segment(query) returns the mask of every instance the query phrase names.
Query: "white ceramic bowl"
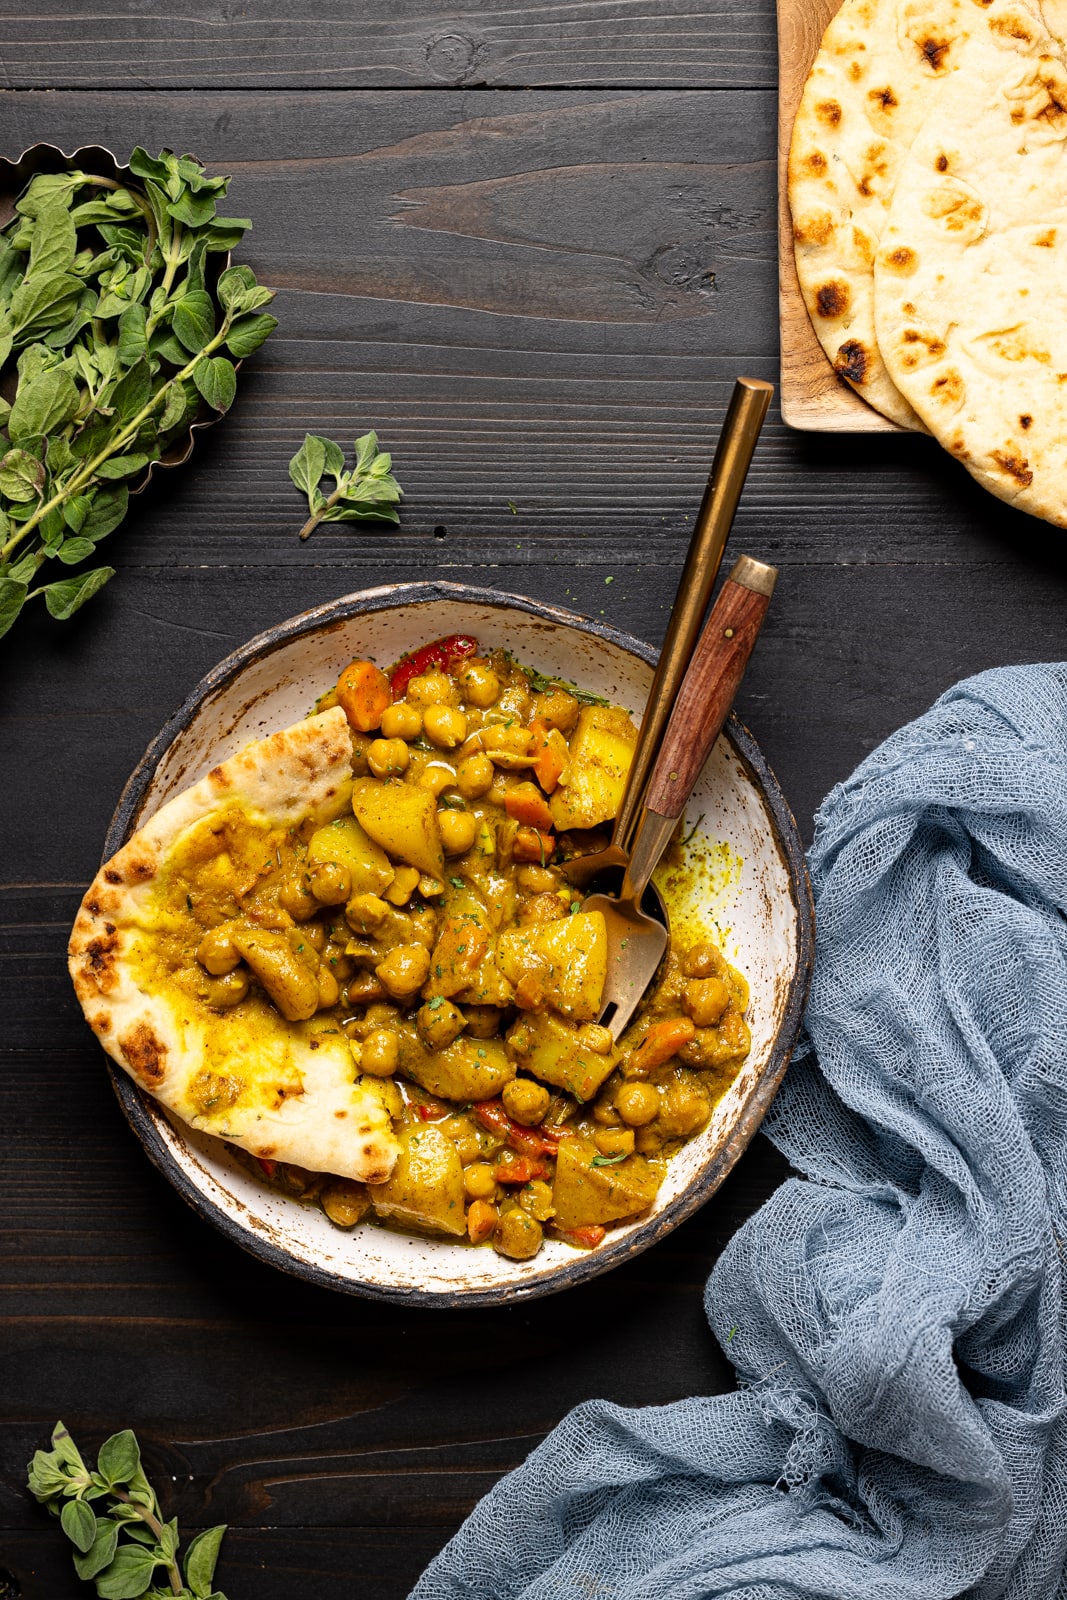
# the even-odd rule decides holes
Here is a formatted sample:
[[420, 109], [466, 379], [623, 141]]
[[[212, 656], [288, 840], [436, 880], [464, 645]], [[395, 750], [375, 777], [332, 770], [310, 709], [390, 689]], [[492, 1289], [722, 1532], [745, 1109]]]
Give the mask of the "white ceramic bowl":
[[[796, 825], [751, 735], [732, 717], [701, 775], [688, 814], [705, 814], [703, 830], [722, 843], [732, 869], [704, 879], [700, 910], [717, 925], [727, 957], [747, 975], [751, 986], [752, 1051], [706, 1129], [673, 1158], [653, 1209], [643, 1219], [613, 1228], [602, 1246], [588, 1253], [549, 1239], [535, 1259], [513, 1263], [485, 1247], [473, 1249], [365, 1225], [349, 1233], [334, 1228], [316, 1206], [294, 1202], [258, 1183], [221, 1141], [192, 1131], [172, 1118], [114, 1067], [115, 1092], [150, 1157], [198, 1213], [252, 1253], [286, 1271], [330, 1287], [377, 1298], [441, 1305], [486, 1303], [553, 1292], [602, 1272], [659, 1239], [710, 1197], [752, 1137], [781, 1080], [800, 1022], [814, 948], [811, 899]], [[589, 619], [524, 598], [449, 583], [388, 586], [348, 596], [272, 628], [229, 657], [202, 681], [149, 748], [125, 789], [108, 834], [105, 853], [112, 854], [159, 805], [251, 740], [301, 719], [353, 656], [367, 656], [386, 666], [419, 644], [457, 631], [474, 634], [484, 648], [507, 647], [524, 664], [566, 679], [639, 713], [647, 694], [656, 654], [648, 645]]]

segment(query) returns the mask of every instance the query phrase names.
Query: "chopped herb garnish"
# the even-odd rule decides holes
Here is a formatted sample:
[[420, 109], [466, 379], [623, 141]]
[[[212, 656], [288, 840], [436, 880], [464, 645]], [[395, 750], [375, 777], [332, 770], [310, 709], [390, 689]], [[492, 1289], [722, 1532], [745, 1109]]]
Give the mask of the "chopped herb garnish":
[[454, 888], [461, 889], [464, 887], [464, 879], [455, 876], [450, 877], [449, 881]]
[[610, 1157], [601, 1155], [593, 1157], [590, 1162], [590, 1167], [600, 1167], [616, 1165], [626, 1159], [625, 1153]]
[[428, 1002], [428, 1007], [432, 1012], [437, 1010], [443, 1005], [443, 997], [437, 996], [432, 998]]
[[683, 837], [680, 842], [683, 846], [688, 844], [695, 835], [705, 819], [705, 813], [701, 813], [696, 822], [688, 834]]

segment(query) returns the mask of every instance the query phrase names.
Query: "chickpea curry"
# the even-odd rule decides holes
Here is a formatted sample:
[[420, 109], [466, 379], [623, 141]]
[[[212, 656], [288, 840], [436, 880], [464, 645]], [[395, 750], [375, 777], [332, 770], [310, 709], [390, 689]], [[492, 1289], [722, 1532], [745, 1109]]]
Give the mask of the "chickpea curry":
[[[598, 1023], [607, 959], [605, 925], [561, 870], [567, 859], [601, 846], [620, 802], [636, 732], [626, 711], [523, 668], [502, 650], [482, 654], [475, 639], [460, 634], [424, 646], [386, 674], [370, 661], [353, 660], [315, 709], [341, 706], [351, 731], [353, 782], [336, 819], [263, 834], [243, 812], [224, 819], [226, 882], [216, 881], [219, 843], [199, 854], [192, 835], [165, 888], [174, 913], [168, 965], [225, 1026], [233, 1014], [270, 1007], [289, 1023], [316, 1026], [346, 1038], [352, 1068], [385, 1107], [400, 1148], [387, 1181], [363, 1184], [261, 1157], [256, 1168], [285, 1193], [317, 1202], [331, 1222], [345, 1229], [370, 1220], [491, 1248], [517, 1261], [536, 1255], [546, 1234], [592, 1249], [612, 1226], [651, 1207], [672, 1153], [702, 1129], [748, 1053], [747, 984], [710, 939], [668, 953], [656, 983], [620, 1044]], [[228, 1092], [208, 1060], [193, 1086], [205, 1113]]]

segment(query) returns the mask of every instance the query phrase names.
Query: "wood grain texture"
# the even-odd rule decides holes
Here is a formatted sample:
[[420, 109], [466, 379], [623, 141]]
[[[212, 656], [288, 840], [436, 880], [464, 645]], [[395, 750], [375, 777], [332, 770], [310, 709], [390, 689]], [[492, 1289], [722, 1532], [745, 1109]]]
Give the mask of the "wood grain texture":
[[262, 91], [329, 88], [619, 86], [657, 87], [774, 86], [773, 0], [745, 0], [723, 7], [700, 0], [533, 0], [528, 4], [491, 0], [460, 6], [435, 0], [319, 0], [312, 15], [301, 0], [249, 0], [241, 6], [194, 0], [175, 10], [137, 0], [36, 10], [4, 0], [0, 12], [3, 35], [3, 84], [11, 88], [250, 88]]
[[679, 818], [733, 704], [770, 602], [769, 594], [757, 593], [728, 577], [723, 583], [696, 646], [648, 782], [646, 805], [661, 817]]
[[[272, 1273], [198, 1223], [151, 1168], [121, 1117], [65, 976], [66, 935], [126, 776], [179, 701], [222, 656], [262, 628], [343, 592], [409, 577], [456, 577], [569, 605], [659, 642], [735, 372], [776, 375], [775, 98], [768, 90], [248, 93], [225, 87], [193, 93], [14, 93], [0, 96], [0, 144], [177, 145], [235, 173], [231, 206], [256, 220], [243, 255], [278, 292], [279, 331], [244, 368], [235, 410], [200, 444], [193, 464], [152, 487], [108, 549], [119, 577], [67, 626], [31, 619], [0, 646], [0, 1016], [0, 1567], [14, 1574], [22, 1600], [84, 1600], [58, 1531], [22, 1492], [24, 1464], [59, 1415], [92, 1446], [116, 1426], [135, 1425], [174, 1510], [188, 1526], [230, 1520], [218, 1579], [234, 1600], [398, 1600], [478, 1496], [578, 1401], [601, 1394], [633, 1405], [729, 1388], [733, 1372], [708, 1333], [701, 1297], [711, 1262], [786, 1170], [767, 1142], [757, 1140], [709, 1207], [644, 1258], [563, 1298], [478, 1315], [417, 1313], [331, 1296]], [[995, 502], [926, 438], [796, 434], [773, 412], [761, 438], [730, 544], [780, 567], [777, 591], [738, 701], [810, 837], [816, 804], [874, 745], [961, 676], [1002, 662], [1060, 657], [1067, 590], [1062, 535]], [[306, 429], [346, 440], [375, 425], [407, 490], [400, 529], [326, 527], [300, 545], [301, 502], [285, 470]], [[326, 62], [338, 9], [304, 21], [306, 52]], [[90, 62], [106, 19], [70, 21], [71, 55]], [[116, 10], [132, 62], [157, 13]], [[734, 6], [711, 31], [744, 33], [748, 13]]]
[[787, 168], [794, 121], [811, 67], [819, 50], [824, 31], [839, 8], [839, 0], [777, 0], [777, 21], [779, 64], [778, 129], [778, 249], [781, 358], [781, 412], [788, 425], [797, 429], [851, 433], [908, 433], [870, 406], [835, 372], [814, 331], [798, 280], [795, 260], [792, 219], [789, 205]]

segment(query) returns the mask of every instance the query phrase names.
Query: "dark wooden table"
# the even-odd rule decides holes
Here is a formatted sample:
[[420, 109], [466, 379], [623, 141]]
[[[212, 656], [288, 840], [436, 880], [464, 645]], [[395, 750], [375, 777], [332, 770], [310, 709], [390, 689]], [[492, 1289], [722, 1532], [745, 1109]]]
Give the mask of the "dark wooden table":
[[[251, 1260], [194, 1218], [151, 1168], [122, 1118], [65, 976], [66, 934], [124, 780], [152, 735], [207, 668], [259, 629], [311, 605], [381, 581], [442, 575], [559, 601], [659, 641], [733, 374], [776, 377], [774, 17], [769, 1], [485, 0], [467, 10], [354, 0], [189, 1], [170, 18], [137, 0], [28, 17], [4, 0], [0, 153], [40, 142], [186, 148], [234, 178], [228, 210], [255, 218], [242, 255], [278, 293], [279, 331], [245, 369], [234, 412], [140, 501], [110, 555], [121, 573], [102, 597], [64, 627], [29, 618], [0, 647], [2, 902], [2, 1429], [0, 1447], [0, 1597], [51, 1600], [81, 1595], [62, 1535], [23, 1493], [24, 1464], [59, 1416], [92, 1446], [115, 1427], [133, 1425], [183, 1527], [229, 1522], [218, 1581], [234, 1600], [395, 1600], [481, 1495], [576, 1402], [593, 1395], [641, 1405], [729, 1387], [733, 1373], [705, 1327], [702, 1286], [723, 1242], [784, 1176], [783, 1162], [759, 1139], [705, 1211], [640, 1260], [577, 1292], [502, 1312], [416, 1314], [312, 1290]], [[837, 438], [791, 434], [771, 412], [732, 544], [779, 565], [780, 587], [740, 704], [809, 834], [817, 801], [881, 739], [959, 677], [996, 663], [1061, 657], [1065, 584], [1060, 534], [989, 499], [932, 443], [915, 437]], [[322, 528], [306, 546], [285, 465], [307, 429], [346, 440], [376, 426], [407, 490], [401, 530]]]

